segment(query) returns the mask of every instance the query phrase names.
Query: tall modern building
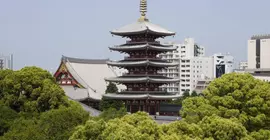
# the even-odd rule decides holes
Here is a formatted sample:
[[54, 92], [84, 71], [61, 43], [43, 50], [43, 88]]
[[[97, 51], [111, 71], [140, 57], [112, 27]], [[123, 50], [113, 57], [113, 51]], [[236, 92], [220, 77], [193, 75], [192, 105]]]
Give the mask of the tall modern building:
[[180, 83], [176, 83], [164, 85], [163, 88], [167, 90], [168, 92], [173, 93], [177, 93], [181, 95], [183, 92], [188, 91], [190, 92], [196, 89], [198, 81], [203, 81], [207, 80], [208, 81], [217, 78], [226, 73], [229, 73], [233, 71], [233, 67], [234, 59], [231, 55], [227, 54], [215, 54], [212, 56], [205, 56], [205, 48], [197, 44], [193, 38], [186, 38], [182, 44], [170, 43], [177, 47], [177, 50], [165, 53], [159, 55], [161, 58], [171, 62], [179, 63], [178, 67], [170, 67], [159, 72], [162, 74], [169, 77], [176, 77], [180, 79]]
[[256, 36], [252, 36], [250, 40], [248, 40], [248, 69], [261, 69], [270, 68], [270, 62], [269, 64], [270, 54], [270, 35], [254, 35]]
[[177, 50], [165, 53], [159, 55], [161, 58], [170, 62], [179, 63], [178, 67], [169, 67], [159, 72], [160, 73], [166, 76], [171, 77], [179, 78], [180, 79], [180, 83], [175, 83], [164, 85], [163, 88], [167, 90], [167, 92], [171, 93], [175, 93], [179, 94], [185, 91], [186, 90], [190, 90], [191, 83], [190, 76], [192, 71], [191, 70], [191, 64], [190, 60], [197, 57], [201, 57], [205, 55], [205, 49], [204, 47], [197, 44], [193, 38], [186, 38], [183, 43], [179, 44], [170, 42], [166, 44], [172, 44], [170, 45], [176, 46]]
[[235, 72], [242, 73], [248, 73], [252, 74], [254, 78], [269, 82], [270, 80], [270, 62], [269, 64], [270, 56], [270, 34], [266, 35], [255, 35], [251, 37], [248, 41], [247, 49], [248, 55], [248, 62], [246, 63], [244, 62], [240, 64], [240, 69], [236, 69]]
[[13, 70], [13, 55], [12, 54], [7, 56], [3, 55], [0, 55], [0, 69], [9, 69]]
[[[123, 53], [127, 55], [123, 60], [117, 61], [109, 61], [108, 64], [110, 66], [124, 68], [128, 70], [128, 72], [122, 76], [116, 77], [106, 78], [105, 81], [124, 84], [127, 88], [121, 92], [108, 94], [104, 94], [103, 97], [107, 99], [111, 99], [120, 100], [124, 101], [128, 112], [133, 113], [139, 111], [143, 111], [147, 112], [152, 115], [159, 114], [165, 114], [162, 110], [160, 104], [162, 104], [164, 101], [179, 97], [179, 96], [174, 94], [170, 94], [160, 88], [161, 85], [179, 82], [179, 79], [176, 79], [164, 76], [158, 73], [158, 71], [164, 68], [169, 67], [173, 67], [178, 65], [178, 63], [172, 63], [157, 57], [158, 54], [163, 53], [168, 51], [172, 51], [176, 50], [176, 47], [172, 45], [162, 44], [156, 39], [163, 38], [169, 36], [175, 35], [175, 33], [168, 30], [152, 23], [146, 18], [146, 13], [147, 5], [146, 0], [141, 0], [140, 8], [141, 16], [138, 21], [132, 24], [127, 25], [118, 29], [111, 31], [111, 34], [129, 39], [124, 44], [111, 47], [110, 46], [110, 50], [117, 51]], [[179, 110], [178, 109], [176, 113], [177, 115]]]

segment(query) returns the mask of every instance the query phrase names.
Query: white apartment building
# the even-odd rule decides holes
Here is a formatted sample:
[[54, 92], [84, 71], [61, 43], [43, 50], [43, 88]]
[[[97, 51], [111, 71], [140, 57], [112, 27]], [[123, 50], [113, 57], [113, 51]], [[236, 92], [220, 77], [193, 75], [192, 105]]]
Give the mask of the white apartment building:
[[242, 73], [249, 73], [253, 75], [255, 77], [254, 78], [270, 82], [270, 39], [270, 34], [267, 35], [255, 35], [251, 37], [252, 38], [248, 40], [247, 49], [248, 57], [247, 68], [244, 69], [243, 70], [241, 66], [240, 69], [236, 70], [235, 71], [235, 72]]
[[7, 69], [11, 69], [12, 71], [13, 67], [13, 55], [6, 56], [4, 55], [0, 55], [0, 70]]
[[209, 57], [205, 57], [205, 48], [196, 44], [193, 38], [188, 38], [181, 44], [174, 44], [179, 48], [175, 51], [166, 53], [167, 54], [161, 54], [160, 57], [171, 62], [178, 62], [180, 67], [167, 68], [160, 72], [166, 76], [171, 77], [176, 77], [180, 79], [180, 84], [170, 84], [162, 87], [170, 93], [176, 93], [181, 94], [185, 91], [192, 91], [196, 88], [198, 81], [213, 79], [219, 77], [225, 73], [229, 73], [233, 71], [233, 64], [234, 60], [233, 57], [228, 54], [215, 54]]
[[244, 70], [248, 68], [248, 62], [240, 62], [239, 64], [239, 68], [240, 70]]
[[270, 35], [254, 35], [256, 36], [252, 36], [250, 40], [248, 40], [248, 69], [261, 69], [270, 68], [270, 62], [269, 64], [270, 56]]
[[163, 59], [167, 60], [171, 62], [175, 62], [179, 63], [179, 67], [170, 67], [161, 71], [160, 73], [164, 74], [165, 76], [172, 77], [176, 77], [183, 81], [182, 82], [173, 84], [164, 85], [163, 88], [167, 90], [168, 92], [173, 94], [178, 93], [176, 94], [183, 93], [179, 91], [188, 90], [190, 90], [190, 86], [192, 86], [190, 78], [191, 74], [191, 66], [190, 59], [194, 57], [200, 57], [205, 55], [205, 48], [196, 44], [194, 39], [192, 38], [186, 38], [182, 44], [170, 43], [168, 44], [172, 44], [176, 46], [177, 46], [178, 49], [174, 51], [158, 55]]

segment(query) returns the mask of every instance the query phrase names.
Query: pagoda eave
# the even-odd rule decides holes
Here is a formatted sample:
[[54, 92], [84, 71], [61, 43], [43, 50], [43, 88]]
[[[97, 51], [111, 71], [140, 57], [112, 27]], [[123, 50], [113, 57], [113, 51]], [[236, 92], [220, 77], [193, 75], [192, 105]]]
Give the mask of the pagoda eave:
[[173, 83], [181, 81], [178, 79], [173, 79], [157, 78], [153, 78], [145, 77], [141, 78], [131, 77], [118, 77], [114, 78], [105, 78], [105, 80], [110, 82], [125, 83], [165, 83], [163, 84], [168, 83]]
[[147, 30], [137, 31], [132, 32], [134, 31], [127, 32], [129, 31], [124, 32], [118, 31], [111, 31], [110, 33], [114, 35], [125, 37], [129, 37], [130, 36], [135, 35], [146, 34], [144, 33], [155, 35], [161, 37], [169, 36], [173, 36], [177, 33], [170, 32], [172, 33], [167, 32], [169, 33], [160, 32], [152, 31], [153, 30], [149, 30], [145, 29]]
[[145, 66], [161, 67], [174, 67], [180, 65], [177, 63], [156, 62], [145, 60], [147, 61], [141, 61], [137, 62], [139, 61], [134, 62], [130, 61], [123, 62], [115, 61], [108, 61], [107, 64], [111, 66], [124, 67], [130, 67]]
[[111, 31], [111, 34], [121, 36], [128, 36], [145, 34], [159, 36], [159, 37], [172, 36], [176, 34], [175, 32], [172, 32], [159, 26], [147, 21], [144, 21], [140, 22], [136, 22], [125, 26], [115, 30]]
[[156, 51], [162, 52], [173, 51], [177, 49], [177, 47], [164, 47], [149, 45], [136, 45], [131, 46], [123, 46], [109, 47], [110, 50], [115, 51], [127, 52], [134, 51], [144, 50], [146, 49]]
[[175, 99], [181, 97], [180, 95], [168, 95], [164, 96], [160, 95], [131, 95], [125, 94], [127, 95], [121, 94], [104, 94], [103, 97], [107, 99], [111, 99], [126, 100], [144, 100], [148, 99], [157, 100], [168, 100]]

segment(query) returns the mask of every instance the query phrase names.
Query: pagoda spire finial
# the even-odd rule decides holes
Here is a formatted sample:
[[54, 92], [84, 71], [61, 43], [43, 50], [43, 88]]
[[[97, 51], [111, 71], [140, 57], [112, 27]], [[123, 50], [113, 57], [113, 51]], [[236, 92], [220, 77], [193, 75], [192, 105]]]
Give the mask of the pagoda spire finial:
[[148, 21], [147, 17], [146, 19], [147, 5], [147, 0], [140, 0], [140, 10], [141, 16], [138, 21], [142, 22], [143, 21]]

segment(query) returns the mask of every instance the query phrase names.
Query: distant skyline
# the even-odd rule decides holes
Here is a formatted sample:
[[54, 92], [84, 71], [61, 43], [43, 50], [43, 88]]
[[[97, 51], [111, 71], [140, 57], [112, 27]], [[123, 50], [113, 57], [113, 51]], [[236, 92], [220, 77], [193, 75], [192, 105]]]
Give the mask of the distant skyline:
[[[115, 45], [121, 44], [126, 40], [119, 37], [112, 37], [109, 31], [131, 23], [136, 22], [139, 17], [139, 4], [140, 0], [117, 0], [113, 1], [103, 0], [38, 0], [2, 0], [0, 3], [0, 54], [14, 54], [14, 68], [19, 69], [25, 66], [35, 65], [46, 69], [55, 71], [59, 64], [62, 55], [81, 58], [101, 58], [120, 59], [123, 57], [118, 53], [109, 51], [108, 47]], [[246, 61], [247, 51], [247, 41], [252, 35], [261, 34], [270, 34], [270, 0], [241, 0], [237, 1], [233, 0], [220, 1], [214, 0], [205, 0], [201, 1], [195, 0], [166, 0], [148, 0], [148, 7], [147, 18], [152, 22], [177, 33], [175, 37], [165, 38], [164, 42], [171, 41], [181, 43], [186, 37], [190, 37], [194, 38], [196, 42], [206, 48], [206, 55], [211, 55], [215, 53], [229, 53], [235, 57], [236, 62], [242, 61]]]

